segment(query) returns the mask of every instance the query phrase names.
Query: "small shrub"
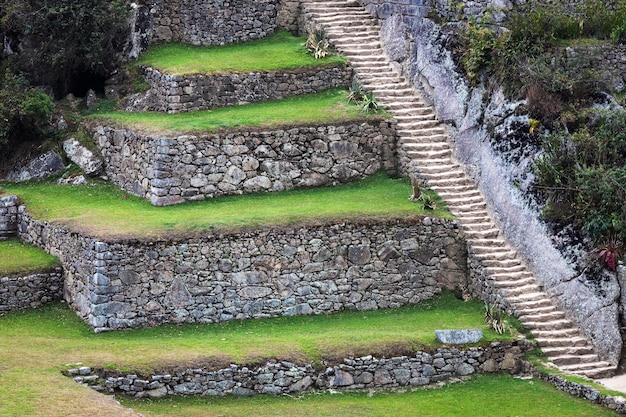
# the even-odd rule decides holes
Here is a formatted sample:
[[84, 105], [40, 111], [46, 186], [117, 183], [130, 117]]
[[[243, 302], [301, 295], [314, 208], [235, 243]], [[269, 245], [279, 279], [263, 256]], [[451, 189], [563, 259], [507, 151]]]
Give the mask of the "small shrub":
[[379, 106], [376, 100], [374, 95], [372, 91], [367, 91], [355, 80], [353, 80], [350, 89], [347, 99], [347, 101], [361, 107], [361, 111], [365, 113], [378, 112]]
[[353, 79], [352, 81], [347, 100], [350, 103], [357, 105], [362, 102], [365, 98], [365, 91], [362, 86], [359, 82]]
[[309, 34], [306, 43], [307, 50], [312, 54], [313, 54], [316, 59], [320, 59], [325, 57], [329, 54], [330, 50], [330, 44], [327, 38], [326, 32], [322, 28], [321, 30], [317, 30]]
[[545, 200], [544, 217], [563, 225], [570, 224], [590, 241], [602, 242], [600, 251], [603, 261], [610, 269], [626, 237], [626, 166], [622, 163], [626, 157], [626, 111], [619, 109], [609, 111], [597, 111], [588, 115], [587, 123], [580, 126], [574, 134], [564, 130], [552, 134], [546, 137], [543, 144], [544, 154], [535, 161], [535, 171], [539, 196]]
[[31, 87], [23, 75], [14, 73], [6, 69], [0, 81], [0, 149], [5, 146], [19, 142], [24, 142], [35, 139], [43, 135], [44, 129], [48, 126], [50, 117], [55, 109], [51, 98], [41, 90]]
[[499, 309], [495, 305], [491, 304], [485, 303], [485, 321], [490, 327], [493, 330], [498, 334], [511, 333], [511, 326], [507, 323], [505, 314]]
[[421, 201], [423, 205], [424, 210], [432, 211], [437, 210], [438, 206], [436, 198], [431, 194], [427, 193], [422, 193], [419, 197], [419, 201]]
[[599, 250], [598, 258], [608, 269], [612, 271], [616, 271], [617, 267], [617, 263], [622, 257], [622, 251], [621, 244], [614, 238], [608, 238], [604, 243]]
[[473, 25], [468, 25], [463, 34], [467, 48], [461, 59], [462, 65], [470, 82], [474, 83], [478, 82], [482, 71], [491, 69], [492, 57], [497, 41], [497, 37], [495, 32], [486, 27], [482, 27]]

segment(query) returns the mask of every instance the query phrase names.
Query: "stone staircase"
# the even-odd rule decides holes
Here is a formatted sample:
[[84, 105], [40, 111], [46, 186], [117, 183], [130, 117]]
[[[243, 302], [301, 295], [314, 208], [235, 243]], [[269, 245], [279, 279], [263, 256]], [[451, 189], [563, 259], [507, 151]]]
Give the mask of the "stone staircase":
[[603, 377], [614, 374], [616, 367], [600, 359], [589, 342], [543, 289], [514, 248], [507, 243], [490, 214], [484, 197], [456, 159], [446, 131], [438, 121], [432, 107], [423, 102], [409, 81], [399, 74], [389, 62], [380, 41], [380, 27], [376, 19], [354, 0], [335, 0], [329, 1], [305, 0], [302, 5], [307, 18], [318, 26], [324, 27], [332, 44], [350, 60], [363, 87], [374, 92], [377, 100], [397, 121], [399, 142], [398, 149], [405, 166], [411, 166], [428, 185], [442, 197], [465, 231], [471, 254], [482, 263], [488, 284], [533, 335], [548, 358], [561, 370], [592, 378]]

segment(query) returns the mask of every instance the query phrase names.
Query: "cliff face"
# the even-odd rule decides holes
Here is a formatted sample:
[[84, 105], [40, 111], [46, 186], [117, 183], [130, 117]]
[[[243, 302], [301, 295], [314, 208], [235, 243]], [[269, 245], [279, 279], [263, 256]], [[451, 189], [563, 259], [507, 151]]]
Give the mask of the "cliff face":
[[[427, 17], [433, 7], [445, 16], [460, 12], [448, 9], [444, 2], [415, 0], [409, 2], [372, 0], [359, 1], [382, 20], [382, 40], [391, 59], [436, 108], [438, 118], [448, 124], [457, 156], [466, 166], [466, 170], [476, 181], [487, 199], [493, 215], [507, 237], [524, 257], [543, 286], [580, 326], [605, 359], [618, 364], [621, 357], [622, 339], [620, 332], [620, 313], [623, 309], [620, 300], [621, 288], [615, 276], [608, 276], [600, 282], [588, 280], [575, 271], [575, 266], [556, 248], [545, 224], [541, 219], [541, 208], [527, 192], [533, 181], [532, 162], [542, 149], [529, 133], [529, 117], [516, 111], [524, 102], [508, 101], [500, 89], [487, 89], [484, 85], [470, 86], [453, 60], [451, 51], [446, 48], [447, 40], [444, 29]], [[511, 1], [486, 1], [464, 2], [465, 8], [461, 12], [478, 17], [488, 9], [499, 20], [514, 5]], [[618, 68], [613, 76], [613, 86], [618, 90], [623, 84], [622, 71]], [[598, 54], [599, 65], [603, 62], [620, 53], [618, 49], [612, 52]]]

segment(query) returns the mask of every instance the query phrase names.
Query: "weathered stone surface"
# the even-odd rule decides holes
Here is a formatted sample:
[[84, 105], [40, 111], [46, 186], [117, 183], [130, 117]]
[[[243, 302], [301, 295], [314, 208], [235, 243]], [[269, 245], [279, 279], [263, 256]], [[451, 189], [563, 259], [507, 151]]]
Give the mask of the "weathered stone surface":
[[[447, 48], [448, 40], [446, 30], [427, 18], [426, 5], [415, 6], [410, 2], [379, 0], [358, 0], [382, 19], [382, 40], [390, 55], [404, 73], [434, 103], [438, 119], [449, 123], [456, 155], [476, 180], [492, 211], [498, 214], [503, 233], [524, 258], [546, 291], [558, 301], [590, 340], [602, 358], [614, 364], [618, 364], [622, 345], [616, 313], [619, 309], [612, 283], [607, 292], [584, 279], [572, 279], [578, 275], [572, 266], [555, 247], [540, 218], [541, 208], [528, 202], [521, 192], [528, 188], [532, 180], [532, 160], [539, 149], [533, 150], [529, 140], [523, 141], [515, 158], [511, 160], [511, 153], [501, 150], [503, 144], [510, 144], [522, 129], [528, 134], [528, 126], [516, 110], [523, 102], [508, 102], [500, 90], [488, 89], [481, 85], [471, 88], [453, 62], [451, 53]], [[569, 49], [566, 53], [565, 60], [581, 54], [590, 56], [580, 61], [603, 70], [602, 78], [617, 91], [623, 90], [626, 61], [618, 57], [624, 55], [625, 47], [621, 46], [606, 54], [602, 47], [587, 51]], [[496, 21], [501, 20], [513, 2], [506, 0], [479, 0], [452, 6], [451, 2], [436, 1], [437, 12], [443, 14], [446, 21], [459, 21], [460, 15], [479, 16], [488, 11]], [[477, 284], [476, 294], [507, 309], [509, 305], [489, 285]], [[477, 268], [479, 262], [474, 262], [470, 268]], [[474, 283], [486, 278], [479, 275]], [[402, 47], [407, 42], [410, 48]]]
[[[413, 357], [394, 357], [387, 359], [376, 359], [370, 356], [358, 358], [344, 359], [344, 363], [322, 372], [317, 371], [309, 364], [300, 366], [290, 362], [271, 362], [252, 368], [232, 365], [228, 368], [215, 371], [202, 369], [177, 370], [166, 375], [152, 375], [148, 381], [139, 379], [136, 375], [124, 375], [106, 378], [103, 384], [106, 391], [115, 393], [120, 392], [135, 396], [151, 395], [150, 392], [167, 393], [178, 395], [194, 395], [211, 396], [267, 394], [276, 395], [306, 392], [315, 389], [351, 390], [356, 389], [374, 389], [419, 386], [446, 380], [452, 377], [471, 375], [487, 361], [502, 362], [506, 353], [518, 359], [533, 346], [529, 343], [522, 348], [507, 346], [480, 348], [471, 348], [465, 351], [457, 349], [439, 349], [433, 354], [443, 363], [438, 370], [429, 365], [423, 366], [423, 361], [428, 355], [418, 351]], [[470, 360], [475, 366], [469, 365]]]
[[[440, 250], [431, 266], [420, 265], [411, 256], [411, 249], [406, 250], [398, 239], [413, 240], [419, 245], [445, 247], [446, 243], [456, 245], [461, 236], [457, 225], [447, 220], [433, 219], [430, 226], [425, 226], [416, 218], [392, 219], [379, 224], [352, 222], [312, 226], [285, 227], [278, 230], [262, 229], [210, 235], [183, 243], [166, 241], [124, 241], [102, 242], [32, 219], [24, 211], [19, 218], [19, 234], [22, 239], [58, 254], [66, 272], [65, 299], [97, 331], [134, 327], [154, 326], [166, 323], [212, 323], [237, 319], [329, 313], [346, 310], [364, 311], [413, 304], [429, 298], [441, 291], [441, 283], [437, 282], [438, 266], [447, 259], [445, 250]], [[382, 247], [396, 247], [396, 256], [382, 261], [377, 255]], [[370, 244], [354, 245], [350, 242], [365, 242]], [[352, 246], [351, 261], [347, 259]]]
[[435, 333], [437, 341], [441, 343], [450, 344], [463, 344], [476, 343], [482, 339], [483, 335], [482, 330], [473, 330], [468, 329], [464, 330], [436, 330]]
[[81, 145], [79, 141], [73, 138], [71, 138], [63, 142], [63, 148], [68, 158], [77, 165], [88, 175], [97, 175], [103, 170], [103, 161], [97, 157], [88, 149], [82, 145]]
[[[220, 196], [256, 192], [271, 192], [294, 188], [333, 185], [367, 177], [382, 168], [393, 174], [396, 168], [392, 150], [396, 141], [391, 121], [373, 121], [364, 123], [356, 122], [349, 124], [247, 132], [227, 132], [202, 136], [183, 135], [173, 138], [156, 138], [136, 134], [128, 130], [97, 127], [94, 132], [94, 138], [104, 158], [106, 173], [118, 186], [131, 193], [147, 198], [155, 205], [166, 205]], [[347, 142], [358, 136], [360, 141], [346, 145], [330, 147], [330, 143]], [[349, 148], [355, 150], [348, 153], [338, 152], [338, 147], [342, 150]]]
[[56, 268], [48, 272], [41, 272], [24, 276], [8, 277], [0, 277], [0, 314], [7, 312], [39, 307], [44, 304], [62, 299], [63, 295], [63, 272], [61, 268]]
[[23, 167], [17, 170], [11, 172], [7, 175], [7, 179], [11, 181], [26, 181], [34, 179], [41, 179], [56, 174], [66, 168], [60, 155], [53, 151], [49, 151], [30, 161]]
[[[273, 72], [256, 72], [243, 76], [239, 74], [189, 75], [168, 75], [149, 67], [144, 70], [146, 78], [151, 87], [148, 91], [130, 96], [125, 103], [126, 111], [155, 111], [173, 113], [201, 110], [284, 98], [295, 95], [315, 93], [337, 87], [346, 87], [350, 85], [353, 70], [347, 65], [337, 65], [322, 68], [300, 69], [296, 71]], [[294, 157], [302, 154], [301, 149], [285, 146], [284, 153]], [[288, 88], [276, 88], [283, 84]]]
[[[281, 8], [281, 2], [277, 0], [239, 0], [230, 3], [230, 7], [224, 7], [224, 2], [220, 0], [191, 1], [175, 0], [150, 2], [149, 21], [141, 25], [153, 42], [161, 43], [166, 42], [182, 42], [197, 45], [222, 45], [226, 43], [241, 42], [249, 40], [262, 38], [273, 33], [278, 27], [278, 13]], [[284, 22], [293, 20], [293, 11], [287, 11], [281, 16]]]

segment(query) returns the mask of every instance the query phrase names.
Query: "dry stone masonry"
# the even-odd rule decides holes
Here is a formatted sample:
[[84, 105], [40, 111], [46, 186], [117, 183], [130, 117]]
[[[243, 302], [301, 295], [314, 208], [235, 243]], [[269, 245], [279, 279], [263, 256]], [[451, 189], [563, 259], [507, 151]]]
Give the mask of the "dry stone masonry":
[[25, 276], [15, 277], [0, 277], [0, 313], [38, 307], [49, 302], [62, 299], [63, 293], [63, 282], [64, 278], [63, 271], [60, 267], [50, 271], [45, 271]]
[[234, 73], [206, 75], [200, 74], [178, 75], [170, 75], [149, 67], [144, 69], [146, 79], [151, 87], [147, 92], [134, 95], [129, 98], [126, 105], [127, 111], [154, 111], [176, 113], [252, 103], [284, 98], [296, 95], [315, 93], [337, 87], [349, 87], [352, 76], [352, 69], [347, 65], [338, 65], [319, 68], [308, 68], [279, 72], [274, 71], [268, 72]]
[[241, 42], [249, 40], [262, 38], [275, 32], [277, 25], [277, 18], [280, 7], [279, 0], [166, 0], [147, 0], [143, 6], [149, 10], [152, 43], [181, 42], [196, 45], [222, 45], [226, 43]]
[[13, 195], [9, 195], [0, 197], [0, 241], [13, 237], [17, 235], [17, 215], [18, 211], [17, 200], [17, 196]]
[[127, 130], [97, 127], [94, 137], [104, 158], [107, 174], [114, 183], [131, 193], [147, 198], [155, 205], [161, 206], [227, 195], [266, 191], [280, 191], [297, 187], [310, 187], [343, 183], [367, 177], [382, 169], [393, 172], [395, 168], [394, 155], [394, 130], [391, 122], [378, 120], [337, 125], [300, 127], [262, 131], [230, 131], [200, 136], [186, 135], [168, 138], [139, 135]]
[[[246, 396], [259, 394], [282, 395], [295, 394], [317, 390], [387, 389], [402, 387], [417, 387], [482, 372], [508, 371], [512, 373], [520, 372], [523, 354], [530, 349], [530, 344], [505, 344], [494, 342], [489, 346], [464, 349], [441, 348], [431, 353], [419, 351], [413, 356], [403, 356], [379, 359], [369, 356], [345, 360], [340, 364], [321, 371], [310, 365], [299, 365], [289, 362], [270, 362], [260, 367], [246, 367], [233, 364], [228, 368], [215, 371], [200, 369], [190, 369], [142, 378], [136, 374], [105, 378], [103, 382], [105, 391], [139, 397], [161, 397], [167, 395], [223, 396], [225, 395]], [[98, 379], [91, 375], [80, 376], [77, 368], [72, 373], [76, 382], [88, 384]]]
[[445, 288], [463, 288], [467, 287], [465, 265], [466, 259], [465, 244], [456, 223], [440, 219], [418, 218], [312, 226], [295, 226], [274, 230], [243, 231], [237, 234], [215, 234], [182, 242], [150, 241], [100, 242], [33, 219], [22, 211], [20, 226], [21, 238], [43, 248], [59, 257], [66, 272], [65, 299], [97, 331], [175, 323], [213, 323], [237, 319], [260, 318], [287, 315], [325, 314], [346, 310], [367, 310], [398, 307], [428, 299]]

